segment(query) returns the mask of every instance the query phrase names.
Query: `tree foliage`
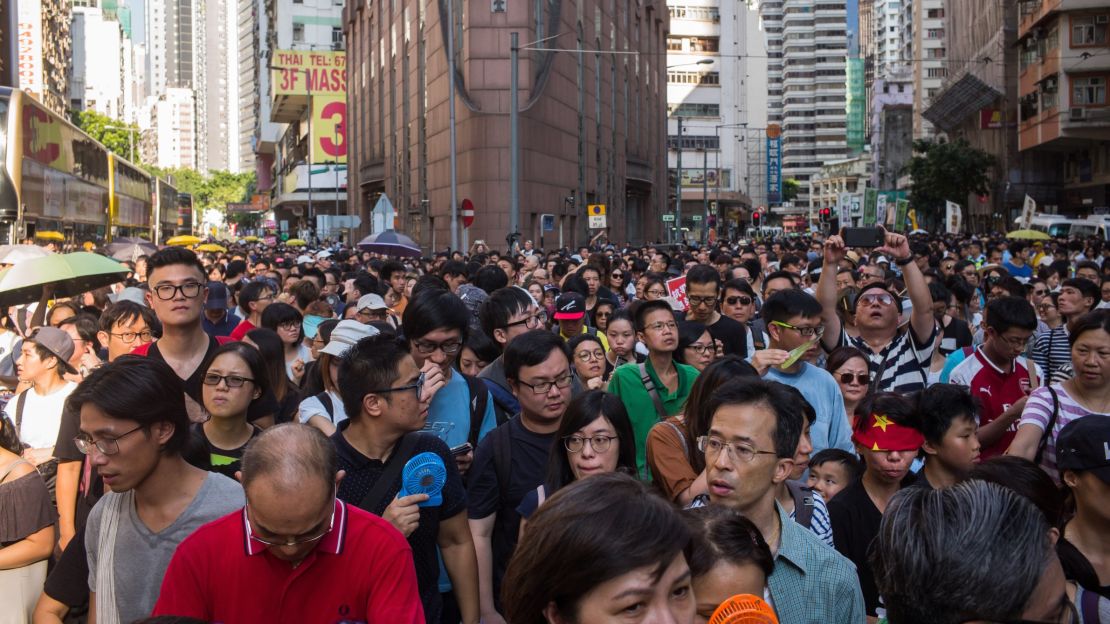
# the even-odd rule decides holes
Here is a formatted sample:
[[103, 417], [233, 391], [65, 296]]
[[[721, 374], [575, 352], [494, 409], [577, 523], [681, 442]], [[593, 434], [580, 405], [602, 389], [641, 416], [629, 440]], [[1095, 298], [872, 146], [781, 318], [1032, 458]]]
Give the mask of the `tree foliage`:
[[236, 174], [221, 170], [210, 170], [207, 176], [189, 168], [163, 168], [148, 166], [147, 170], [150, 174], [166, 180], [175, 186], [179, 192], [191, 194], [194, 202], [194, 209], [198, 211], [213, 209], [224, 211], [228, 203], [236, 203], [249, 201], [251, 192], [255, 185], [255, 172]]
[[782, 180], [783, 192], [783, 196], [782, 200], [785, 202], [791, 202], [797, 197], [800, 189], [800, 183], [795, 179], [790, 178]]
[[136, 163], [140, 160], [140, 148], [141, 134], [137, 125], [123, 122], [90, 110], [74, 111], [71, 118], [72, 123], [94, 139], [103, 144], [112, 152], [123, 158]]
[[942, 221], [947, 200], [964, 204], [970, 194], [987, 194], [990, 189], [989, 169], [996, 164], [995, 156], [971, 146], [964, 138], [940, 143], [917, 139], [913, 145], [914, 155], [904, 170], [912, 177], [910, 201], [919, 218], [934, 224]]

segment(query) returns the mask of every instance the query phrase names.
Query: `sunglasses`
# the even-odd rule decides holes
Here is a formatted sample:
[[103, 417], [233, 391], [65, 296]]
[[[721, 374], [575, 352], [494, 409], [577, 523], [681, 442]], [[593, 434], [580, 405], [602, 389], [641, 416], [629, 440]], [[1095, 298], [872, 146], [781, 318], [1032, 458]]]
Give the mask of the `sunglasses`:
[[725, 298], [725, 302], [729, 305], [734, 306], [738, 304], [743, 305], [750, 305], [753, 301], [751, 297], [745, 296], [731, 296]]
[[850, 384], [854, 378], [857, 384], [867, 386], [870, 382], [870, 377], [869, 373], [858, 374], [854, 375], [850, 373], [843, 373], [839, 375], [839, 379], [842, 384]]

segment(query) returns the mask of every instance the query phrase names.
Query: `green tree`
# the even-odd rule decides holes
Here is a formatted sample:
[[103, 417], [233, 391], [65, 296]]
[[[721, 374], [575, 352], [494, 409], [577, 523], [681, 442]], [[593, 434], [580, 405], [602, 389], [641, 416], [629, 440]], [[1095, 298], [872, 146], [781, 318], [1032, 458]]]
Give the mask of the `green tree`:
[[913, 145], [914, 154], [904, 171], [912, 177], [910, 201], [922, 223], [933, 225], [943, 222], [946, 200], [964, 204], [971, 193], [984, 194], [990, 191], [989, 169], [997, 163], [994, 156], [972, 146], [963, 138], [952, 141], [935, 142], [924, 140], [916, 140]]
[[127, 124], [123, 122], [90, 110], [72, 112], [71, 122], [95, 140], [105, 145], [110, 151], [127, 160], [138, 163], [140, 156], [139, 144], [141, 139], [141, 135], [138, 126], [134, 124]]
[[791, 202], [798, 196], [800, 185], [796, 179], [790, 178], [788, 179], [784, 179], [782, 183], [783, 189], [783, 202]]

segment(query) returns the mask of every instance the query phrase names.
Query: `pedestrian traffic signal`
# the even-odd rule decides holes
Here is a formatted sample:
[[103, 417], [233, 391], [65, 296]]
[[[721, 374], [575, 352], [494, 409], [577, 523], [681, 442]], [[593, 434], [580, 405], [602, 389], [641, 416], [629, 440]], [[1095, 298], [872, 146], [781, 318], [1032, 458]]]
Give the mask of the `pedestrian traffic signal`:
[[762, 219], [762, 214], [757, 211], [752, 213], [752, 225], [757, 227], [761, 225]]
[[831, 208], [823, 208], [819, 210], [819, 217], [821, 222], [827, 222], [831, 221]]

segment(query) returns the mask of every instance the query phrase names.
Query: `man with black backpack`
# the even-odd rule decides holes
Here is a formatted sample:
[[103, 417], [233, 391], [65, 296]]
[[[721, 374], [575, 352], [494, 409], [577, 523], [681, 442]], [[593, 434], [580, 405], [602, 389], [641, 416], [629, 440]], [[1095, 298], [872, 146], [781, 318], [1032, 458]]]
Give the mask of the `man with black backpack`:
[[[337, 450], [338, 468], [347, 474], [338, 484], [337, 498], [386, 519], [407, 538], [411, 547], [421, 601], [428, 624], [438, 623], [445, 605], [440, 586], [439, 546], [458, 610], [455, 620], [470, 624], [479, 622], [478, 573], [475, 551], [466, 516], [466, 492], [448, 447], [438, 436], [422, 431], [429, 416], [429, 406], [447, 389], [439, 375], [434, 382], [419, 367], [404, 340], [381, 334], [360, 340], [341, 360], [338, 383], [347, 418], [332, 437]], [[440, 487], [427, 492], [423, 478], [412, 479], [405, 469], [409, 463], [420, 464]], [[419, 296], [407, 309], [418, 308]]]
[[474, 377], [467, 376], [455, 369], [456, 357], [467, 337], [471, 315], [465, 304], [459, 297], [446, 290], [430, 289], [420, 292], [408, 303], [402, 321], [405, 337], [418, 368], [422, 368], [430, 361], [441, 369], [447, 384], [430, 403], [426, 426], [448, 445], [455, 457], [459, 472], [465, 476], [473, 459], [473, 451], [481, 438], [496, 426], [493, 402], [484, 382]]

